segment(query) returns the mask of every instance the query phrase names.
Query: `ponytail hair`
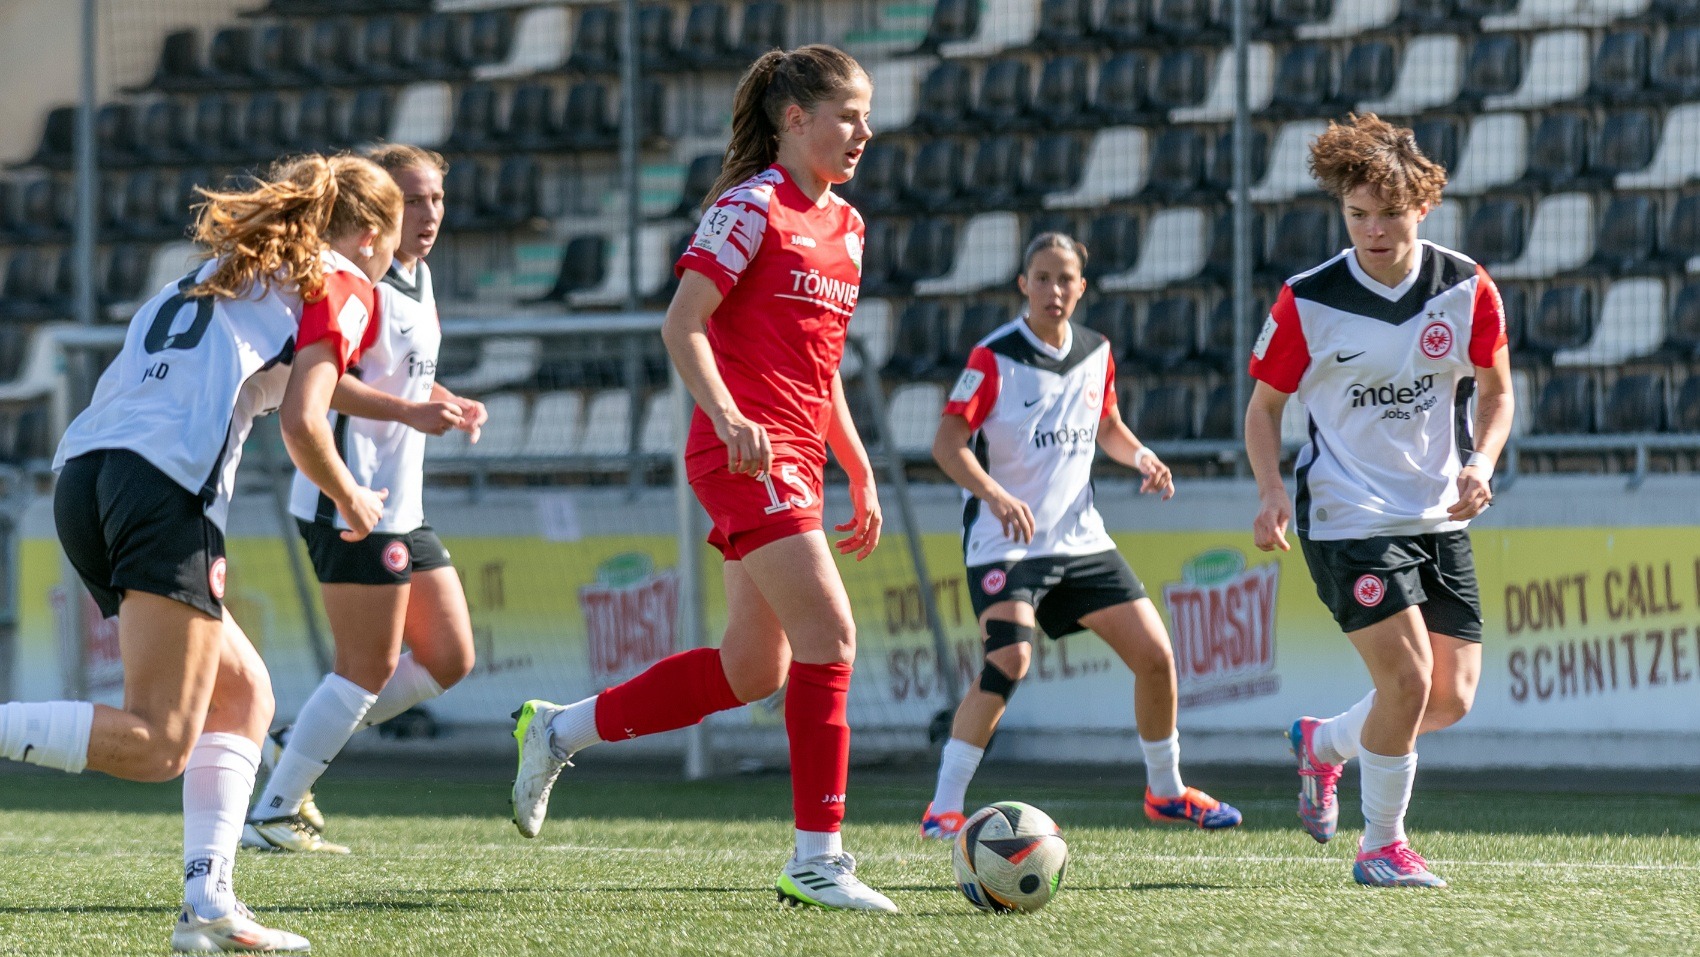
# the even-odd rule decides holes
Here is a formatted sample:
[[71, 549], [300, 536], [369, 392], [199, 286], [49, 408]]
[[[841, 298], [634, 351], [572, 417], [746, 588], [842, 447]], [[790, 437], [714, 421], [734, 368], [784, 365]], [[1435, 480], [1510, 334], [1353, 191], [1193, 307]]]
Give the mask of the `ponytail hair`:
[[196, 205], [195, 239], [207, 248], [207, 256], [218, 263], [213, 273], [192, 290], [191, 295], [233, 299], [271, 290], [280, 282], [310, 300], [321, 294], [324, 271], [322, 257], [329, 240], [370, 229], [383, 235], [398, 229], [404, 200], [398, 187], [388, 173], [369, 160], [347, 154], [332, 155], [308, 154], [277, 163], [250, 188], [226, 190], [197, 189], [204, 199]]
[[834, 47], [822, 44], [809, 44], [790, 51], [772, 50], [759, 57], [740, 79], [734, 95], [732, 136], [722, 159], [722, 171], [701, 204], [705, 211], [725, 192], [776, 162], [786, 107], [794, 103], [809, 112], [821, 101], [848, 88], [858, 78], [867, 79], [867, 73], [853, 57]]

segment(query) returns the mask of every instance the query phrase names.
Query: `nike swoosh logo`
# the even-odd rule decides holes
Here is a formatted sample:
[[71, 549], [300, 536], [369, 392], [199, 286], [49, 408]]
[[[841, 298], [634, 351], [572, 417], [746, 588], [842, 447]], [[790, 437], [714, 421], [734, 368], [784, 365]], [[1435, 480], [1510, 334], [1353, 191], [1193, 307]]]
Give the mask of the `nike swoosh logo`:
[[410, 335], [414, 327], [402, 327], [398, 326], [397, 329], [398, 334], [405, 336]]
[[1336, 357], [1336, 361], [1342, 363], [1350, 361], [1364, 354], [1361, 350], [1360, 352], [1349, 355], [1341, 354], [1337, 353]]
[[1025, 407], [1030, 407], [1040, 401], [1040, 399], [1034, 399], [1023, 402]]

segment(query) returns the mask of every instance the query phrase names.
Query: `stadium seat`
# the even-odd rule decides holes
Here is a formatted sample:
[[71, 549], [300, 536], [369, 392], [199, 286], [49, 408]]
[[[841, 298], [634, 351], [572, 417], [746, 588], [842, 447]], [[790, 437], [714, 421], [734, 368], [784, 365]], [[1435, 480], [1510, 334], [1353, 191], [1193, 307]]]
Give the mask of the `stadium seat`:
[[1092, 26], [1092, 3], [1088, 0], [1041, 0], [1040, 6], [1039, 27], [1033, 43], [1034, 48], [1042, 50], [1058, 50], [1073, 49], [1089, 43], [1089, 36]]
[[1335, 99], [1319, 112], [1342, 113], [1351, 110], [1359, 102], [1387, 97], [1393, 89], [1396, 78], [1396, 57], [1392, 44], [1385, 40], [1363, 40], [1354, 44], [1346, 54], [1340, 72]]
[[1150, 25], [1152, 30], [1182, 43], [1196, 40], [1200, 34], [1212, 25], [1211, 0], [1151, 0]]
[[[1225, 286], [1231, 286], [1233, 282], [1234, 254], [1234, 210], [1228, 208], [1219, 213], [1212, 222], [1208, 250], [1202, 276]], [[1262, 211], [1254, 206], [1250, 211], [1249, 223], [1251, 267], [1255, 275], [1266, 267], [1264, 256], [1264, 219]]]
[[585, 424], [577, 451], [579, 455], [595, 459], [611, 459], [627, 456], [633, 448], [632, 421], [633, 412], [630, 391], [624, 387], [598, 390], [591, 394], [586, 411]]
[[1580, 30], [1566, 30], [1538, 34], [1529, 49], [1528, 67], [1516, 89], [1501, 95], [1494, 93], [1483, 98], [1483, 107], [1492, 110], [1529, 110], [1578, 99], [1587, 91], [1591, 48], [1588, 35]]
[[1675, 431], [1686, 433], [1700, 432], [1700, 375], [1690, 375], [1684, 382], [1677, 396], [1675, 414], [1671, 427]]
[[1006, 303], [1002, 300], [972, 302], [963, 309], [961, 317], [950, 339], [950, 345], [945, 351], [942, 363], [953, 375], [965, 367], [970, 352], [979, 342], [1013, 318]]
[[187, 167], [178, 172], [166, 195], [162, 200], [162, 215], [168, 217], [172, 232], [179, 235], [183, 234], [193, 218], [192, 206], [202, 200], [197, 187], [216, 185], [217, 179], [211, 170], [205, 167]]
[[1457, 10], [1457, 0], [1400, 0], [1398, 19], [1400, 25], [1415, 32], [1422, 33], [1445, 31], [1459, 26], [1461, 19]]
[[905, 192], [908, 201], [924, 212], [952, 207], [965, 188], [965, 159], [960, 141], [946, 139], [931, 139], [922, 145], [916, 159], [914, 170]]
[[349, 84], [358, 80], [359, 56], [356, 44], [358, 33], [349, 21], [335, 18], [322, 18], [313, 23], [307, 36], [307, 48], [304, 60], [304, 72], [309, 81], [318, 84]]
[[1302, 26], [1319, 24], [1327, 20], [1334, 12], [1338, 5], [1331, 0], [1272, 0], [1268, 14], [1269, 26], [1281, 29], [1291, 29]]
[[27, 246], [13, 251], [6, 263], [4, 278], [0, 283], [0, 322], [39, 322], [53, 318], [46, 304], [53, 291], [57, 261], [43, 249], [33, 246]]
[[1149, 42], [1150, 26], [1150, 0], [1104, 0], [1094, 32], [1099, 42], [1112, 48], [1127, 47]]
[[120, 244], [112, 248], [106, 259], [97, 290], [97, 296], [101, 306], [111, 306], [136, 302], [152, 291], [146, 289], [148, 262], [147, 250], [142, 246], [134, 244]]
[[153, 169], [140, 169], [132, 172], [125, 181], [114, 210], [116, 214], [109, 219], [107, 227], [110, 232], [121, 237], [132, 239], [160, 238], [170, 231], [174, 211], [163, 208], [163, 190], [158, 171]]
[[875, 217], [867, 222], [865, 234], [861, 292], [862, 296], [890, 294], [903, 282], [896, 275], [900, 257], [900, 249], [904, 236], [904, 221], [886, 217]]
[[247, 149], [249, 157], [261, 161], [273, 159], [289, 150], [292, 134], [288, 128], [284, 106], [280, 97], [272, 91], [262, 90], [250, 95], [245, 106], [242, 126], [244, 131], [243, 142]]
[[963, 229], [960, 247], [955, 251], [949, 272], [932, 277], [917, 277], [915, 292], [921, 295], [953, 295], [1012, 285], [1019, 268], [1020, 252], [1020, 224], [1015, 214], [1010, 212], [989, 212], [973, 216]]
[[1541, 389], [1535, 407], [1532, 432], [1538, 434], [1590, 434], [1596, 432], [1596, 383], [1590, 375], [1578, 372], [1562, 372], [1551, 375]]
[[1405, 46], [1397, 79], [1391, 92], [1385, 96], [1359, 101], [1358, 112], [1374, 112], [1385, 115], [1407, 116], [1457, 101], [1462, 83], [1463, 46], [1458, 36], [1438, 34], [1416, 36]]
[[1105, 126], [1136, 124], [1149, 118], [1152, 106], [1148, 76], [1147, 60], [1144, 54], [1136, 51], [1125, 51], [1107, 58], [1100, 64], [1092, 104], [1092, 114]]
[[[1238, 361], [1234, 351], [1235, 302], [1232, 296], [1223, 296], [1212, 309], [1206, 320], [1199, 356], [1203, 362], [1218, 372], [1234, 375], [1238, 374]], [[1268, 304], [1255, 296], [1247, 313], [1247, 343], [1254, 343], [1269, 313]]]
[[943, 44], [966, 41], [978, 32], [981, 18], [981, 4], [976, 0], [936, 0], [926, 35], [920, 49], [935, 51]]
[[912, 284], [919, 280], [934, 279], [945, 275], [951, 271], [956, 252], [957, 229], [953, 220], [940, 216], [916, 219], [911, 224], [904, 241], [904, 256], [895, 264], [893, 278], [902, 283]]
[[1477, 37], [1471, 47], [1466, 60], [1459, 98], [1460, 104], [1468, 108], [1480, 106], [1486, 97], [1507, 95], [1515, 91], [1522, 80], [1524, 49], [1520, 36], [1511, 34], [1485, 34]]
[[966, 65], [953, 61], [944, 61], [927, 73], [921, 84], [914, 124], [920, 130], [936, 134], [962, 131], [970, 125], [970, 100], [971, 79]]
[[719, 0], [697, 0], [688, 10], [681, 42], [677, 54], [678, 59], [690, 67], [704, 69], [737, 65], [742, 61], [734, 50], [730, 26], [730, 15], [727, 5]]
[[1586, 193], [1562, 193], [1542, 197], [1536, 205], [1524, 250], [1518, 260], [1495, 267], [1492, 274], [1508, 279], [1549, 277], [1580, 267], [1593, 255], [1594, 221], [1593, 197]]
[[[328, 90], [321, 87], [304, 91], [296, 105], [296, 118], [293, 147], [302, 151], [323, 151], [343, 142], [337, 98]], [[197, 105], [197, 117], [195, 125], [199, 128], [199, 105]]]
[[599, 150], [612, 149], [617, 143], [617, 128], [609, 114], [607, 88], [599, 80], [582, 80], [572, 85], [568, 91], [561, 126], [561, 140], [568, 149], [581, 150]]
[[674, 36], [673, 10], [670, 6], [658, 3], [645, 3], [638, 8], [636, 28], [639, 69], [644, 71], [655, 70], [665, 71], [679, 68], [685, 64], [678, 57]]
[[1147, 309], [1144, 321], [1139, 326], [1134, 352], [1141, 364], [1152, 372], [1165, 373], [1175, 370], [1192, 357], [1198, 346], [1198, 301], [1191, 296], [1168, 296], [1153, 301]]
[[562, 390], [542, 393], [535, 398], [520, 453], [521, 457], [538, 459], [568, 457], [577, 454], [582, 441], [584, 404], [583, 394], [577, 391]]
[[356, 91], [350, 109], [346, 132], [348, 143], [358, 146], [377, 144], [389, 139], [395, 112], [394, 94], [389, 88], [374, 86], [365, 86]]
[[1143, 190], [1149, 174], [1146, 159], [1148, 151], [1146, 130], [1137, 127], [1126, 126], [1101, 129], [1094, 134], [1078, 186], [1073, 189], [1046, 195], [1044, 205], [1048, 208], [1079, 208], [1096, 206], [1134, 195]]
[[1664, 340], [1665, 302], [1664, 280], [1644, 277], [1613, 281], [1605, 292], [1597, 324], [1586, 342], [1578, 347], [1561, 349], [1554, 352], [1552, 359], [1554, 366], [1593, 366], [1608, 367], [1653, 354]]
[[356, 69], [367, 81], [385, 83], [401, 82], [412, 77], [414, 64], [405, 23], [400, 17], [391, 14], [366, 18], [361, 28], [357, 48]]
[[[1222, 195], [1230, 195], [1233, 187], [1234, 134], [1231, 126], [1216, 139], [1205, 174], [1204, 188], [1208, 191]], [[1259, 126], [1248, 126], [1250, 162], [1249, 167], [1249, 181], [1256, 184], [1267, 175], [1269, 157], [1269, 143], [1267, 133]]]
[[507, 57], [512, 43], [513, 21], [507, 11], [481, 10], [471, 14], [465, 29], [462, 33], [457, 58], [463, 67], [469, 69], [503, 62]]
[[238, 88], [252, 86], [259, 77], [253, 72], [255, 66], [254, 31], [245, 25], [220, 28], [214, 33], [208, 48], [207, 66], [203, 76], [203, 83], [211, 87]]
[[1311, 144], [1326, 128], [1326, 122], [1319, 120], [1298, 120], [1282, 124], [1270, 152], [1267, 174], [1250, 188], [1250, 198], [1256, 202], [1275, 202], [1286, 201], [1302, 194], [1316, 192], [1319, 188], [1309, 173], [1308, 160]]
[[1700, 194], [1690, 193], [1679, 197], [1674, 205], [1662, 247], [1664, 258], [1688, 272], [1700, 272]]
[[934, 299], [916, 299], [910, 301], [899, 315], [894, 329], [891, 353], [881, 369], [881, 376], [898, 381], [919, 381], [947, 374], [941, 362], [948, 333], [949, 311], [946, 302]]
[[1449, 168], [1451, 175], [1447, 184], [1447, 193], [1462, 196], [1479, 195], [1519, 180], [1526, 171], [1529, 154], [1527, 122], [1520, 113], [1491, 113], [1474, 116], [1457, 165]]
[[180, 100], [164, 99], [149, 104], [142, 112], [138, 124], [136, 155], [138, 161], [146, 165], [167, 165], [183, 161], [186, 157], [187, 121]]
[[940, 385], [929, 383], [913, 383], [899, 386], [892, 391], [886, 403], [887, 418], [891, 426], [891, 448], [907, 458], [928, 458], [944, 407], [945, 391]]
[[1319, 43], [1301, 43], [1289, 47], [1281, 57], [1277, 67], [1267, 113], [1272, 117], [1311, 116], [1323, 113], [1327, 104], [1333, 100], [1336, 88], [1332, 53], [1326, 45]]
[[1171, 126], [1160, 133], [1152, 144], [1144, 193], [1154, 199], [1173, 202], [1191, 197], [1200, 189], [1206, 167], [1205, 144], [1202, 132], [1193, 126]]
[[1455, 0], [1458, 12], [1462, 17], [1474, 19], [1509, 14], [1516, 8], [1519, 0]]
[[1650, 42], [1647, 32], [1639, 29], [1626, 29], [1607, 34], [1602, 40], [1595, 54], [1590, 72], [1589, 94], [1604, 104], [1621, 103], [1638, 99], [1648, 87], [1650, 76]]
[[1053, 129], [1063, 129], [1091, 125], [1086, 61], [1080, 56], [1071, 54], [1052, 58], [1044, 63], [1041, 73], [1036, 94], [1028, 109], [1028, 122]]
[[199, 38], [195, 29], [184, 29], [170, 32], [162, 39], [160, 57], [149, 85], [153, 88], [164, 91], [177, 91], [193, 89], [205, 80], [205, 71], [200, 57]]
[[1590, 138], [1587, 119], [1580, 112], [1546, 112], [1536, 128], [1529, 147], [1529, 160], [1524, 181], [1539, 190], [1548, 191], [1574, 187], [1586, 168], [1588, 143]]
[[[596, 286], [568, 293], [567, 300], [572, 307], [616, 308], [624, 305], [631, 290], [628, 263], [633, 254], [625, 230], [616, 232], [609, 243], [606, 264], [601, 280]], [[649, 297], [671, 277], [673, 260], [670, 256], [674, 227], [667, 223], [646, 223], [639, 228], [637, 257], [640, 265], [636, 298], [641, 300]]]
[[1432, 208], [1420, 225], [1420, 237], [1450, 249], [1460, 250], [1465, 243], [1464, 218], [1462, 209], [1457, 202], [1443, 202], [1436, 207]]
[[1674, 100], [1691, 100], [1700, 95], [1700, 26], [1672, 28], [1669, 32], [1659, 55], [1652, 65], [1651, 88]]
[[782, 0], [755, 0], [744, 7], [735, 54], [740, 61], [749, 62], [768, 50], [775, 49], [790, 49], [787, 6]]
[[1690, 103], [1674, 107], [1667, 114], [1652, 161], [1643, 170], [1619, 174], [1614, 180], [1618, 189], [1671, 188], [1700, 177], [1700, 104]]
[[1142, 239], [1138, 260], [1132, 269], [1103, 277], [1099, 285], [1106, 291], [1160, 289], [1172, 283], [1188, 280], [1198, 275], [1206, 264], [1208, 221], [1204, 210], [1193, 207], [1163, 208], [1151, 216]]
[[1628, 108], [1609, 113], [1601, 127], [1597, 143], [1588, 170], [1593, 175], [1605, 178], [1608, 184], [1617, 176], [1642, 170], [1648, 167], [1654, 156], [1656, 132], [1656, 117], [1653, 110], [1644, 108]]
[[1338, 253], [1342, 245], [1339, 239], [1341, 217], [1337, 208], [1316, 204], [1308, 204], [1287, 209], [1277, 220], [1268, 256], [1269, 262], [1266, 274], [1269, 279], [1282, 281], [1317, 265]]
[[1496, 283], [1505, 317], [1508, 346], [1512, 353], [1515, 365], [1518, 354], [1523, 352], [1525, 334], [1528, 324], [1528, 287], [1523, 283]]
[[[1236, 95], [1236, 61], [1230, 50], [1225, 50], [1216, 59], [1215, 75], [1202, 99], [1197, 100], [1181, 99], [1190, 95], [1184, 84], [1164, 88], [1161, 62], [1159, 66], [1158, 88], [1171, 103], [1170, 119], [1175, 122], [1193, 123], [1222, 122], [1232, 119]], [[1253, 115], [1263, 112], [1271, 104], [1274, 57], [1271, 45], [1257, 41], [1247, 46], [1248, 102]]]
[[1197, 438], [1197, 419], [1196, 396], [1192, 387], [1185, 383], [1154, 386], [1145, 390], [1140, 398], [1136, 434], [1144, 441], [1185, 440]]
[[[1302, 39], [1331, 39], [1358, 36], [1383, 29], [1394, 23], [1399, 14], [1399, 0], [1334, 0], [1331, 4], [1310, 0], [1296, 0], [1299, 5], [1309, 7], [1324, 15], [1308, 23], [1297, 23], [1294, 27], [1295, 35]], [[1285, 0], [1288, 6], [1294, 5], [1295, 0]], [[1276, 10], [1282, 5], [1278, 1]]]
[[1411, 128], [1418, 146], [1425, 156], [1440, 164], [1449, 171], [1457, 170], [1460, 153], [1460, 144], [1463, 139], [1463, 127], [1457, 118], [1441, 116], [1418, 120], [1412, 123]]
[[102, 104], [95, 113], [95, 141], [97, 155], [102, 165], [107, 168], [132, 165], [138, 161], [137, 111], [134, 105], [123, 102]]
[[1000, 132], [1026, 126], [1031, 105], [1031, 84], [1030, 69], [1024, 60], [1010, 58], [995, 60], [987, 66], [981, 80], [978, 97], [972, 115], [980, 127], [993, 132]]
[[1058, 133], [1041, 137], [1035, 145], [1029, 171], [1022, 186], [1028, 200], [1042, 200], [1044, 196], [1064, 194], [1080, 184], [1083, 173], [1084, 150], [1080, 138], [1074, 134]]
[[680, 404], [680, 394], [670, 389], [653, 392], [645, 402], [638, 442], [638, 451], [645, 455], [670, 458], [677, 450], [678, 435], [676, 407]]
[[1531, 351], [1550, 355], [1561, 350], [1582, 348], [1592, 336], [1595, 322], [1591, 287], [1580, 283], [1564, 283], [1547, 288], [1530, 318], [1524, 338], [1525, 344]]
[[1651, 263], [1657, 252], [1659, 218], [1656, 204], [1652, 198], [1642, 193], [1614, 196], [1601, 218], [1594, 254], [1589, 265], [1608, 275], [1617, 276], [1644, 271]]
[[525, 396], [515, 393], [503, 392], [484, 396], [482, 400], [488, 413], [488, 420], [482, 428], [479, 442], [468, 447], [465, 454], [471, 459], [509, 459], [519, 457], [523, 451], [527, 432]]
[[618, 10], [608, 6], [588, 6], [581, 9], [573, 36], [572, 50], [566, 65], [571, 69], [592, 74], [616, 72], [619, 68], [620, 32]]
[[1243, 411], [1235, 401], [1234, 390], [1232, 384], [1222, 384], [1211, 388], [1206, 398], [1198, 439], [1221, 441], [1233, 439], [1237, 423]]
[[[865, 213], [876, 213], [898, 209], [906, 190], [909, 159], [908, 149], [899, 141], [876, 139], [870, 143], [858, 164], [856, 176], [839, 188], [858, 209]], [[691, 199], [694, 194], [698, 201], [721, 171], [721, 155], [711, 153], [696, 157], [687, 176], [686, 199], [694, 208], [696, 201]], [[693, 193], [693, 179], [707, 177]]]
[[1482, 16], [1481, 25], [1486, 30], [1533, 30], [1557, 26], [1600, 26], [1619, 18], [1631, 16], [1644, 12], [1649, 5], [1649, 0], [1516, 0], [1507, 11]]
[[[850, 340], [860, 342], [869, 362], [876, 370], [884, 365], [892, 353], [894, 331], [891, 304], [884, 298], [861, 297], [846, 332]], [[841, 366], [842, 375], [848, 383], [861, 375], [862, 368], [860, 358], [855, 350], [847, 346]]]
[[526, 150], [548, 148], [558, 139], [557, 119], [553, 87], [540, 83], [524, 83], [514, 90], [508, 115], [506, 129], [500, 133], [504, 142], [510, 148]]
[[490, 337], [479, 340], [479, 355], [474, 366], [462, 374], [442, 376], [443, 386], [458, 393], [474, 394], [524, 384], [536, 374], [541, 362], [542, 348], [540, 340], [533, 337]]
[[474, 151], [493, 147], [503, 135], [498, 123], [500, 115], [496, 87], [487, 83], [474, 83], [464, 86], [460, 91], [455, 112], [453, 128], [446, 146], [455, 150]]
[[1207, 85], [1207, 63], [1203, 54], [1196, 49], [1170, 49], [1156, 62], [1148, 96], [1153, 107], [1166, 111], [1201, 105], [1209, 91]]
[[242, 139], [237, 103], [229, 95], [221, 93], [202, 94], [196, 101], [193, 123], [193, 132], [189, 140], [192, 157], [199, 162], [217, 163], [236, 162], [245, 157], [246, 151]]
[[938, 53], [947, 58], [982, 57], [1015, 48], [1027, 47], [1033, 42], [1038, 30], [1038, 5], [1032, 0], [978, 0], [983, 9], [973, 34], [966, 39], [939, 44]]
[[494, 196], [488, 209], [486, 219], [491, 225], [511, 228], [530, 225], [544, 215], [541, 202], [541, 174], [536, 159], [527, 155], [511, 155], [502, 159], [495, 180]]
[[1089, 257], [1084, 271], [1087, 280], [1095, 280], [1108, 275], [1126, 273], [1138, 264], [1143, 225], [1139, 216], [1130, 212], [1110, 211], [1095, 216], [1089, 225], [1087, 238]]
[[[1126, 298], [1111, 296], [1098, 296], [1086, 307], [1083, 325], [1105, 336], [1111, 345], [1112, 354], [1118, 363], [1130, 363], [1135, 344], [1134, 329], [1136, 323], [1134, 302]], [[1095, 248], [1092, 259], [1097, 257]]]
[[976, 150], [965, 196], [971, 197], [974, 208], [981, 210], [1009, 208], [1017, 204], [1025, 177], [1025, 139], [1008, 133], [981, 138]]
[[1667, 430], [1669, 423], [1667, 408], [1667, 387], [1663, 376], [1651, 373], [1634, 373], [1619, 376], [1607, 396], [1602, 414], [1601, 432], [1614, 434], [1659, 433]]
[[[539, 302], [560, 301], [577, 292], [598, 287], [607, 272], [608, 244], [606, 237], [598, 234], [587, 234], [573, 237], [565, 245], [556, 279], [551, 289], [538, 298]], [[452, 203], [458, 191], [445, 189]], [[459, 166], [451, 166], [449, 176], [454, 177]], [[459, 164], [471, 168], [478, 168], [473, 164]], [[450, 228], [446, 217], [445, 228]]]

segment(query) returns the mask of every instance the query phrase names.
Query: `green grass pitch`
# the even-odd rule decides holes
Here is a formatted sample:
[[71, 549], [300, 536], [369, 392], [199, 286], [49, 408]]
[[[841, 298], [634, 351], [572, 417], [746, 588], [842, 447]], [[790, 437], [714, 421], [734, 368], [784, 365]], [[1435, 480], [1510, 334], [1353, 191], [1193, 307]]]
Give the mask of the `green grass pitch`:
[[[1700, 932], [1700, 799], [1676, 795], [1529, 794], [1420, 785], [1411, 823], [1416, 845], [1454, 886], [1444, 891], [1372, 890], [1352, 885], [1348, 870], [1358, 822], [1355, 785], [1344, 789], [1346, 827], [1332, 845], [1318, 846], [1298, 829], [1286, 776], [1194, 772], [1190, 779], [1246, 811], [1246, 826], [1223, 835], [1148, 826], [1137, 810], [1138, 771], [1075, 772], [987, 767], [970, 800], [1021, 799], [1044, 808], [1061, 823], [1073, 855], [1064, 888], [1049, 908], [1035, 915], [998, 917], [974, 912], [953, 888], [947, 848], [917, 839], [915, 822], [930, 793], [930, 770], [866, 770], [853, 773], [848, 840], [867, 882], [889, 893], [904, 913], [877, 916], [783, 909], [771, 887], [791, 841], [787, 781], [777, 774], [683, 783], [667, 773], [624, 767], [567, 771], [541, 840], [522, 840], [507, 820], [505, 765], [493, 765], [447, 779], [365, 765], [336, 769], [319, 789], [332, 837], [356, 850], [349, 858], [241, 854], [237, 893], [274, 925], [307, 935], [320, 955], [846, 955], [1467, 955], [1654, 955], [1695, 953]], [[0, 775], [0, 954], [164, 954], [180, 895], [178, 788], [17, 772]]]

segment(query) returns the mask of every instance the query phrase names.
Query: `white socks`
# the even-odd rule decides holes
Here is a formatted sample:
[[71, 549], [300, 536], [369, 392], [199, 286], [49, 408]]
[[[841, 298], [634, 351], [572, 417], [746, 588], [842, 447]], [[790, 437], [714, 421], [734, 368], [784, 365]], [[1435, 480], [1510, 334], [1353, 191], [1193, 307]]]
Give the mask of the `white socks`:
[[841, 833], [837, 831], [829, 832], [819, 832], [795, 830], [795, 856], [798, 861], [806, 861], [813, 858], [834, 857], [842, 854]]
[[575, 753], [603, 740], [598, 733], [595, 720], [596, 701], [599, 696], [595, 695], [568, 706], [550, 722], [550, 750], [558, 760], [568, 760]]
[[362, 728], [373, 727], [393, 718], [419, 703], [442, 695], [444, 690], [424, 667], [417, 662], [410, 651], [400, 656], [395, 671], [383, 687], [361, 723]]
[[191, 752], [183, 776], [183, 812], [185, 900], [201, 918], [211, 920], [229, 916], [234, 910], [236, 901], [231, 884], [232, 867], [260, 759], [260, 745], [240, 735], [221, 731], [202, 734]]
[[253, 812], [254, 819], [268, 819], [296, 814], [308, 791], [357, 730], [378, 697], [335, 673], [326, 676], [303, 707], [288, 737], [287, 743]]
[[52, 701], [48, 702], [11, 702], [0, 705], [0, 758], [29, 763], [78, 774], [85, 769], [95, 707], [89, 702]]
[[931, 806], [934, 814], [953, 812], [962, 814], [966, 790], [984, 755], [984, 749], [973, 746], [962, 740], [951, 738], [945, 744], [942, 752], [939, 776]]
[[1417, 764], [1417, 753], [1395, 756], [1382, 756], [1366, 750], [1359, 755], [1362, 793], [1362, 806], [1365, 822], [1362, 851], [1368, 852], [1405, 839], [1404, 818], [1411, 797]]
[[1179, 798], [1185, 791], [1179, 771], [1179, 735], [1177, 729], [1166, 739], [1151, 741], [1141, 739], [1140, 744], [1143, 753], [1147, 776], [1147, 785], [1153, 796], [1161, 798]]
[[1344, 713], [1326, 720], [1313, 736], [1313, 744], [1318, 759], [1331, 764], [1342, 764], [1359, 755], [1361, 749], [1361, 733], [1375, 699], [1373, 690]]

